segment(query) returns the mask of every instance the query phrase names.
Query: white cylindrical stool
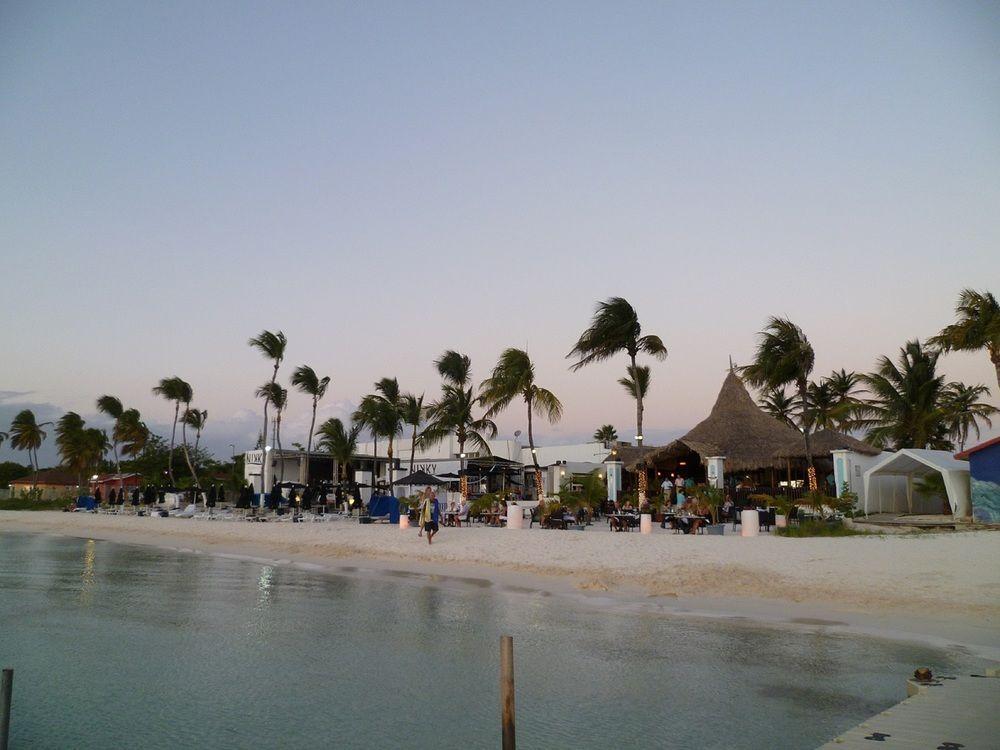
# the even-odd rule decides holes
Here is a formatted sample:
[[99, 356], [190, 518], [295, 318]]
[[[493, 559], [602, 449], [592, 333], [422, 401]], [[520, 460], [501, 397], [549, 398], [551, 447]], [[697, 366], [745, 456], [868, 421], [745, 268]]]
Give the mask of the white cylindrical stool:
[[651, 514], [645, 513], [640, 514], [640, 534], [652, 534], [652, 519]]
[[507, 505], [507, 529], [522, 529], [524, 517], [523, 508], [517, 505]]
[[401, 512], [399, 519], [399, 526], [400, 530], [407, 530], [410, 526], [410, 521], [408, 513]]
[[746, 537], [759, 536], [759, 515], [757, 510], [752, 509], [741, 511], [741, 536]]

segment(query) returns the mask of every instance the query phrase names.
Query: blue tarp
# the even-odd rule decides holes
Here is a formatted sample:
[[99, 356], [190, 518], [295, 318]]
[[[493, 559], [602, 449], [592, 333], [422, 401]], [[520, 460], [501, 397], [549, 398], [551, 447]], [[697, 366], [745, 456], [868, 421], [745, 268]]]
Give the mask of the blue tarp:
[[94, 510], [96, 506], [95, 498], [91, 496], [78, 496], [76, 504], [78, 508], [82, 508], [88, 510]]
[[397, 524], [399, 521], [399, 502], [397, 498], [393, 496], [373, 496], [368, 507], [370, 517], [381, 517], [388, 516], [390, 523]]

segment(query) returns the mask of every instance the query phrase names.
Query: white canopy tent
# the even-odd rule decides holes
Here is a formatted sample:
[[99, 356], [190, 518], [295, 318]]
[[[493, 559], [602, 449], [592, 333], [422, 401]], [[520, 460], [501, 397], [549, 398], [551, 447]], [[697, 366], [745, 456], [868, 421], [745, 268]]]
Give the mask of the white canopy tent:
[[[874, 465], [864, 473], [865, 496], [864, 509], [865, 513], [869, 513], [869, 499], [874, 500], [871, 489], [871, 480], [888, 476], [905, 477], [907, 511], [913, 513], [913, 477], [921, 478], [936, 473], [942, 476], [948, 501], [954, 517], [968, 517], [971, 513], [969, 462], [955, 459], [949, 451], [921, 449], [903, 449], [886, 457]], [[881, 511], [881, 498], [879, 501]]]

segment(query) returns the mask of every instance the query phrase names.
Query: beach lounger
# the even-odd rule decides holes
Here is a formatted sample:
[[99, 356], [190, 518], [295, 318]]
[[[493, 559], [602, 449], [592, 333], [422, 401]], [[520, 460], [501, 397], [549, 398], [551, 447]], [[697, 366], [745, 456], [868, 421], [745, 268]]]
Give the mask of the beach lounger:
[[197, 511], [197, 505], [193, 503], [188, 505], [183, 510], [173, 515], [174, 518], [193, 518]]

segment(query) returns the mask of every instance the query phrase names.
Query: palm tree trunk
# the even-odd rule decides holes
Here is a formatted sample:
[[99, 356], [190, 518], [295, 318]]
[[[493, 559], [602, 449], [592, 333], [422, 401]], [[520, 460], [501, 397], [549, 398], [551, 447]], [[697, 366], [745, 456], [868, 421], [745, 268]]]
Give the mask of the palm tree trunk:
[[393, 456], [393, 437], [391, 434], [388, 439], [387, 455], [389, 460], [388, 471], [390, 495], [393, 494], [394, 475]]
[[119, 460], [119, 456], [117, 450], [117, 441], [113, 441], [113, 449], [115, 458], [116, 472], [119, 476], [119, 493], [123, 488], [123, 480], [121, 476], [121, 472]]
[[175, 414], [172, 428], [170, 448], [168, 456], [168, 475], [172, 487], [176, 486], [176, 482], [174, 476], [172, 467], [176, 433], [176, 425], [178, 420], [180, 400], [175, 403]]
[[415, 454], [415, 450], [417, 438], [417, 429], [418, 425], [414, 423], [411, 438], [411, 447], [410, 470], [410, 474], [414, 473]]
[[812, 452], [811, 439], [810, 433], [812, 424], [812, 418], [808, 402], [808, 384], [807, 379], [803, 378], [798, 381], [798, 388], [800, 401], [802, 412], [802, 417], [801, 421], [802, 425], [807, 465], [807, 486], [810, 492], [818, 489], [818, 486]]
[[307, 438], [307, 445], [305, 461], [305, 470], [303, 474], [303, 483], [308, 485], [309, 481], [309, 465], [311, 454], [311, 445], [315, 424], [317, 408], [317, 397], [314, 395], [313, 400], [312, 416], [309, 434]]
[[282, 411], [279, 407], [277, 411], [275, 430], [276, 441], [280, 464], [279, 473], [279, 483], [283, 483], [284, 463], [282, 455], [282, 450], [281, 446], [280, 433], [281, 415]]
[[991, 360], [995, 367], [996, 375], [999, 388], [1000, 386], [1000, 351], [991, 353]]
[[[182, 448], [189, 471], [191, 475], [194, 486], [198, 488], [199, 484], [197, 475], [192, 463], [186, 439], [186, 423], [182, 421]], [[196, 494], [195, 502], [197, 503], [197, 496]]]
[[465, 440], [464, 436], [459, 438], [460, 466], [460, 489], [463, 502], [467, 501], [468, 497], [468, 478], [465, 473], [466, 460], [465, 457]]
[[540, 467], [538, 463], [533, 437], [533, 425], [532, 402], [530, 397], [526, 399], [528, 409], [527, 422], [528, 439], [534, 470], [534, 480], [536, 496], [536, 500], [541, 500], [544, 493]]

